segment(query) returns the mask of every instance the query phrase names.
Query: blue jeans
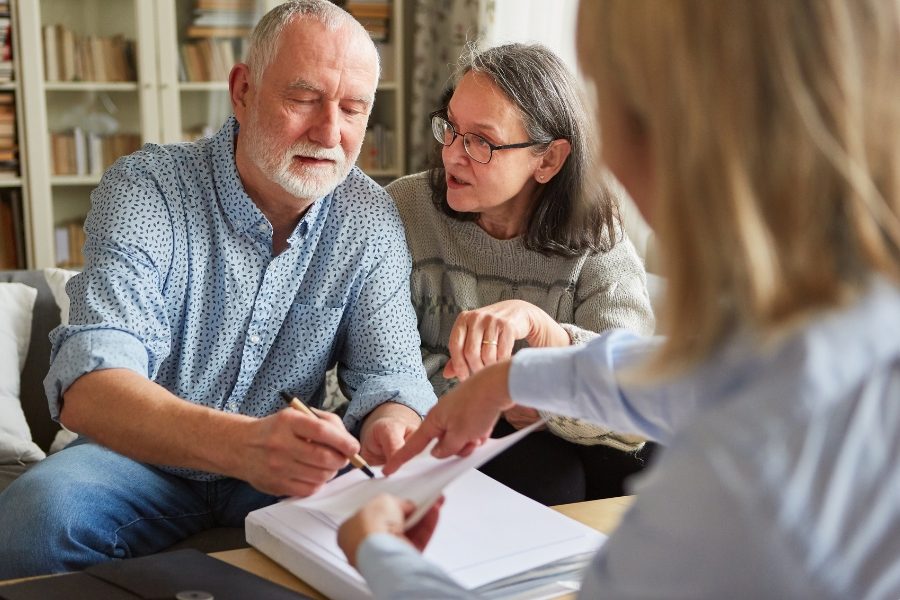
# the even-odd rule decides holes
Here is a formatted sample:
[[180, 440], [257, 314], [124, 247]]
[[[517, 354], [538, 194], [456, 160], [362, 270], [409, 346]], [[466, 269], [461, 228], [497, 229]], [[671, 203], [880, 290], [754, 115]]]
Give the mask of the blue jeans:
[[17, 479], [0, 494], [0, 579], [77, 570], [111, 559], [136, 557], [158, 552], [195, 533], [218, 526], [242, 526], [248, 512], [274, 503], [278, 498], [259, 492], [241, 480], [227, 479], [210, 482], [199, 482], [172, 475], [150, 465], [139, 463], [96, 444], [76, 442], [64, 450], [43, 460]]

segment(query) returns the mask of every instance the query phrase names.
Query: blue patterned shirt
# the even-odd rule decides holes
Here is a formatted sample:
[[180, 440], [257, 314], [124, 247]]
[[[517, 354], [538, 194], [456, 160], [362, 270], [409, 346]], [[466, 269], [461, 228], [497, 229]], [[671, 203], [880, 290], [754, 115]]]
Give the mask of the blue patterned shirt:
[[[214, 137], [187, 144], [147, 145], [140, 151], [117, 161], [92, 195], [92, 207], [86, 222], [85, 267], [66, 287], [71, 300], [71, 324], [52, 331], [52, 362], [45, 384], [53, 417], [58, 419], [60, 396], [79, 376], [98, 369], [126, 368], [146, 376], [181, 398], [218, 410], [259, 417], [269, 415], [284, 407], [276, 391], [285, 389], [315, 405], [321, 402], [326, 370], [337, 362], [339, 378], [351, 399], [344, 421], [352, 432], [372, 409], [387, 401], [402, 403], [423, 415], [437, 401], [421, 364], [416, 318], [410, 302], [409, 283], [411, 263], [400, 218], [387, 192], [356, 168], [331, 194], [313, 203], [289, 237], [287, 250], [272, 257], [272, 226], [244, 190], [235, 165], [234, 142], [238, 126], [233, 116]], [[179, 469], [178, 473], [202, 480], [212, 475]]]

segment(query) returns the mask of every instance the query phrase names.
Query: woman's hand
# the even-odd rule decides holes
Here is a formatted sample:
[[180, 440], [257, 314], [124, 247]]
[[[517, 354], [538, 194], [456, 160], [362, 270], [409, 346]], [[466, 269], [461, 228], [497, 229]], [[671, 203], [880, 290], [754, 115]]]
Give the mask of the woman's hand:
[[356, 566], [356, 557], [359, 547], [368, 536], [375, 533], [388, 533], [408, 542], [418, 550], [423, 551], [436, 528], [440, 508], [443, 503], [442, 496], [413, 527], [405, 531], [403, 527], [405, 521], [415, 510], [415, 505], [411, 501], [384, 494], [380, 494], [371, 500], [340, 526], [338, 533], [338, 543], [351, 565]]
[[566, 346], [570, 344], [570, 338], [564, 329], [545, 312], [538, 307], [522, 300], [507, 300], [469, 311], [464, 311], [458, 315], [450, 334], [448, 344], [450, 359], [445, 366], [443, 373], [445, 378], [457, 377], [462, 382], [485, 367], [510, 358], [516, 341], [523, 338], [533, 347]]
[[[504, 419], [517, 430], [527, 427], [542, 418], [539, 412], [535, 409], [523, 406], [515, 405], [513, 407], [503, 412]], [[537, 428], [537, 430], [546, 429], [546, 425]]]
[[429, 412], [419, 428], [407, 438], [406, 443], [390, 457], [383, 469], [385, 476], [393, 473], [407, 461], [421, 452], [433, 438], [439, 439], [431, 454], [439, 459], [454, 455], [467, 456], [479, 445], [488, 439], [501, 413], [514, 405], [510, 397], [508, 385], [510, 362], [506, 361], [484, 369], [443, 396]]

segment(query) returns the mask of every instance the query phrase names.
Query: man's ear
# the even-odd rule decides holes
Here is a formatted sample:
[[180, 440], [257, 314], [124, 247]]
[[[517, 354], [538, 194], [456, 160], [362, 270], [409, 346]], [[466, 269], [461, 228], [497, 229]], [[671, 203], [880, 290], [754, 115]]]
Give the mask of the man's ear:
[[560, 170], [571, 152], [571, 145], [569, 141], [564, 139], [561, 139], [552, 141], [547, 150], [541, 156], [540, 162], [534, 173], [534, 176], [538, 183], [546, 183], [556, 175]]
[[249, 102], [249, 95], [251, 91], [251, 77], [249, 66], [244, 63], [236, 63], [232, 69], [229, 76], [229, 91], [233, 111], [238, 122], [241, 124]]

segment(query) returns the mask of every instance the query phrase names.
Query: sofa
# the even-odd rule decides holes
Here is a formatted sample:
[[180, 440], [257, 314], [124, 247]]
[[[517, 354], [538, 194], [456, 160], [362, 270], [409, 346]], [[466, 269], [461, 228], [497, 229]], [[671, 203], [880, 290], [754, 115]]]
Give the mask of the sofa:
[[[49, 452], [61, 429], [60, 425], [51, 419], [42, 381], [48, 369], [50, 352], [49, 332], [61, 322], [60, 308], [48, 283], [44, 270], [22, 270], [17, 271], [0, 271], [0, 283], [14, 282], [24, 284], [37, 290], [32, 315], [30, 342], [21, 375], [19, 398], [32, 440], [43, 452]], [[247, 547], [242, 528], [227, 528], [223, 527], [200, 533], [177, 544], [171, 549], [194, 548], [206, 552], [212, 552]], [[0, 490], [4, 489], [16, 477], [35, 464], [32, 460], [40, 457], [36, 449], [23, 460], [7, 460], [0, 464]]]

